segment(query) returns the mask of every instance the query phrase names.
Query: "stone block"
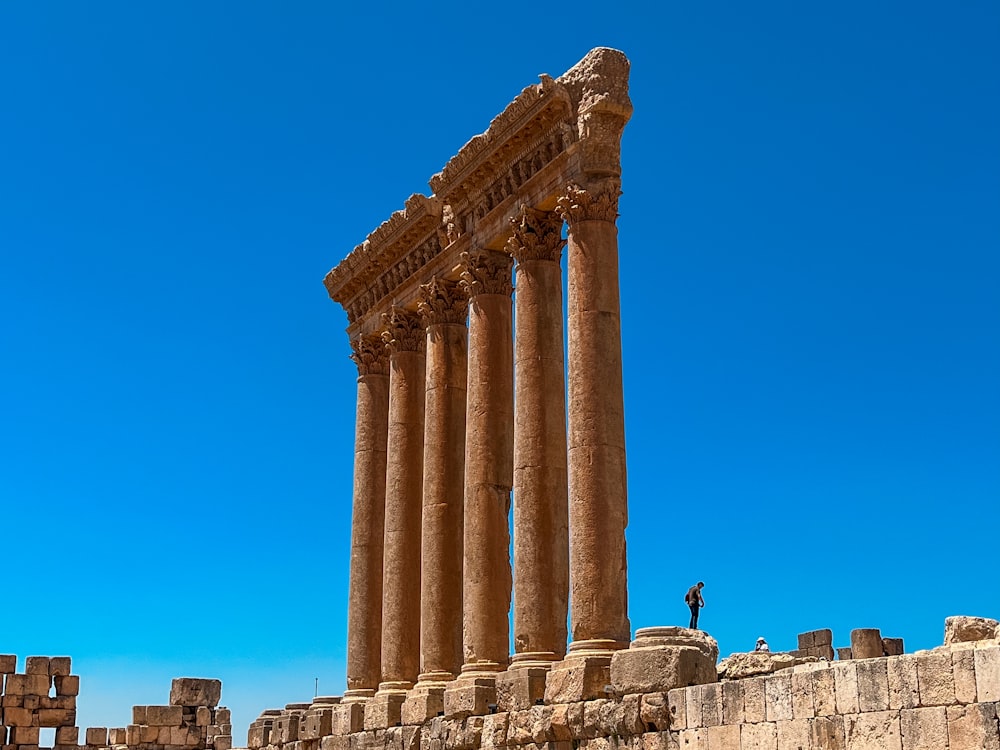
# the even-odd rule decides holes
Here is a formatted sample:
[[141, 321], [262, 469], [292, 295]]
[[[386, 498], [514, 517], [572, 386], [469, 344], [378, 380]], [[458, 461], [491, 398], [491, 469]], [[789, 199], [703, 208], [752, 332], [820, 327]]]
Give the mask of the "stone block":
[[836, 649], [837, 659], [843, 661], [851, 660], [853, 658], [852, 649], [849, 647], [841, 647]]
[[338, 735], [331, 735], [323, 738], [320, 742], [320, 750], [350, 750], [350, 741], [348, 736]]
[[647, 731], [664, 731], [668, 729], [680, 730], [687, 727], [686, 720], [685, 690], [679, 689], [664, 693], [654, 693], [643, 695], [640, 699], [640, 720]]
[[946, 712], [945, 706], [932, 708], [904, 709], [900, 711], [900, 727], [903, 750], [941, 750], [948, 747], [948, 736]]
[[610, 668], [611, 656], [573, 656], [553, 665], [547, 676], [544, 700], [551, 704], [591, 700], [601, 698], [606, 698], [608, 694], [605, 689], [611, 682]]
[[65, 726], [71, 726], [76, 724], [76, 709], [41, 709], [36, 712], [38, 726], [47, 728]]
[[126, 744], [131, 745], [138, 745], [142, 742], [141, 725], [131, 724], [126, 727]]
[[22, 706], [26, 709], [36, 711], [41, 707], [43, 696], [35, 695], [26, 695], [22, 697]]
[[790, 719], [776, 722], [777, 734], [777, 744], [778, 750], [804, 750], [811, 747], [811, 727], [809, 719]]
[[231, 750], [233, 745], [231, 735], [217, 735], [214, 739], [213, 744], [214, 750]]
[[509, 670], [498, 675], [496, 681], [497, 701], [498, 711], [513, 711], [527, 709], [544, 700], [547, 674], [549, 670], [547, 667], [524, 667]]
[[977, 693], [975, 675], [974, 651], [970, 649], [960, 649], [952, 652], [952, 672], [954, 681], [956, 701], [961, 704], [975, 703], [977, 699]]
[[846, 750], [846, 736], [844, 722], [844, 718], [840, 716], [818, 716], [810, 722], [812, 747], [818, 750]]
[[904, 652], [904, 642], [902, 638], [895, 638], [883, 637], [882, 641], [883, 645], [883, 651], [887, 656], [902, 655]]
[[711, 727], [721, 725], [723, 717], [722, 688], [721, 684], [716, 682], [701, 685], [702, 725], [706, 727]]
[[[231, 724], [231, 711], [226, 707], [219, 707], [215, 712], [215, 723], [222, 724]], [[338, 699], [337, 703], [339, 703]]]
[[67, 656], [61, 656], [57, 657], [49, 657], [48, 674], [53, 677], [58, 676], [69, 676], [71, 673], [71, 657]]
[[[717, 681], [716, 661], [705, 653], [706, 648], [693, 645], [662, 645], [637, 647], [616, 651], [611, 658], [610, 681], [617, 694], [643, 693], [667, 691], [675, 688]], [[644, 642], [637, 639], [636, 644]]]
[[797, 636], [798, 650], [804, 650], [810, 649], [815, 646], [814, 635], [814, 631], [809, 631], [807, 632], [798, 634]]
[[147, 724], [146, 717], [146, 712], [147, 706], [143, 705], [135, 705], [132, 709], [132, 723], [138, 725]]
[[85, 732], [86, 744], [101, 747], [108, 746], [108, 729], [104, 727], [88, 727]]
[[299, 740], [299, 726], [300, 718], [298, 714], [292, 713], [285, 713], [274, 718], [271, 731], [271, 744], [285, 744]]
[[1000, 638], [1000, 621], [988, 618], [963, 616], [946, 617], [945, 626], [944, 645], [961, 642], [970, 642]]
[[977, 699], [981, 703], [1000, 701], [1000, 647], [975, 649], [974, 654], [975, 677], [977, 689]]
[[445, 687], [443, 686], [420, 687], [408, 693], [401, 707], [401, 720], [404, 725], [421, 725], [429, 719], [444, 714], [444, 697]]
[[862, 628], [851, 630], [851, 648], [853, 659], [859, 659], [880, 658], [884, 655], [880, 630], [875, 628]]
[[9, 727], [31, 727], [34, 723], [34, 712], [29, 709], [8, 707], [3, 709], [3, 724]]
[[833, 672], [837, 713], [843, 715], [854, 714], [859, 712], [858, 699], [857, 676], [856, 664], [851, 662], [833, 664], [830, 669]]
[[847, 750], [902, 750], [902, 745], [899, 721], [899, 713], [894, 711], [863, 713], [844, 717], [846, 746]]
[[266, 725], [262, 722], [255, 722], [250, 725], [248, 731], [247, 746], [252, 750], [260, 750], [270, 743], [270, 725]]
[[46, 674], [11, 674], [6, 676], [4, 691], [6, 695], [18, 695], [23, 696], [30, 695], [37, 696], [48, 695], [50, 687], [50, 677]]
[[27, 656], [25, 664], [25, 674], [30, 675], [41, 675], [50, 676], [49, 667], [50, 658], [43, 656]]
[[79, 675], [69, 675], [57, 674], [53, 679], [56, 695], [62, 697], [76, 696], [79, 695]]
[[217, 706], [221, 698], [221, 681], [217, 679], [209, 679], [184, 677], [172, 679], [169, 704], [183, 706], [207, 706], [213, 708]]
[[[142, 725], [139, 729], [140, 743], [157, 743], [159, 739], [159, 734], [161, 727]], [[183, 744], [181, 743], [171, 743], [168, 744]], [[171, 737], [168, 732], [168, 737]]]
[[346, 735], [361, 731], [364, 729], [364, 703], [351, 703], [349, 704], [341, 704], [335, 707], [333, 711], [331, 723], [331, 732], [336, 735]]
[[0, 655], [0, 675], [12, 674], [16, 672], [16, 667], [17, 659], [16, 655], [8, 655]]
[[364, 717], [364, 730], [369, 731], [400, 725], [402, 720], [401, 709], [406, 696], [406, 692], [390, 692], [386, 691], [378, 693], [365, 704]]
[[678, 744], [686, 750], [708, 750], [707, 739], [707, 730], [703, 728], [688, 728], [679, 732], [678, 737]]
[[113, 746], [116, 745], [122, 745], [127, 743], [127, 734], [125, 728], [109, 728], [109, 745]]
[[949, 748], [953, 750], [963, 750], [967, 748], [979, 750], [1000, 750], [1000, 733], [998, 729], [996, 703], [983, 703], [974, 705], [947, 707], [946, 712]]
[[36, 726], [12, 726], [10, 730], [11, 743], [15, 745], [38, 745], [40, 736], [40, 728]]
[[915, 656], [916, 661], [918, 686], [921, 707], [944, 706], [956, 703], [952, 665], [951, 653], [947, 651], [922, 653]]
[[[333, 706], [329, 704], [321, 707], [315, 705], [308, 711], [300, 722], [300, 740], [317, 740], [332, 733], [332, 722]], [[221, 731], [220, 725], [209, 725], [209, 736], [216, 736], [228, 734], [228, 732]]]
[[700, 685], [683, 688], [685, 699], [685, 711], [687, 726], [689, 728], [699, 728], [704, 726], [702, 718], [701, 689]]
[[207, 707], [203, 706], [197, 708], [195, 712], [195, 722], [196, 726], [208, 726], [214, 723], [213, 711]]
[[860, 712], [869, 712], [884, 711], [889, 709], [889, 693], [887, 671], [887, 658], [859, 661], [856, 666], [857, 676], [858, 703]]
[[776, 724], [769, 722], [742, 724], [740, 746], [741, 750], [777, 750], [777, 729]]
[[723, 722], [724, 725], [736, 725], [741, 724], [744, 720], [744, 709], [743, 686], [741, 681], [728, 681], [720, 684], [722, 688]]
[[889, 709], [914, 708], [920, 706], [916, 661], [916, 657], [912, 655], [904, 655], [897, 657], [888, 657], [887, 662], [887, 672], [889, 695]]
[[765, 682], [762, 676], [743, 680], [744, 721], [752, 723], [764, 722], [766, 718]]
[[4, 695], [0, 700], [0, 707], [7, 708], [19, 708], [23, 707], [23, 696], [15, 695]]
[[[183, 706], [174, 704], [176, 705], [151, 705], [145, 707], [145, 719], [144, 724], [160, 727], [165, 726], [181, 726], [183, 722]], [[133, 710], [133, 720], [135, 721], [135, 713]]]
[[65, 726], [56, 728], [55, 737], [55, 743], [63, 745], [77, 745], [79, 738], [79, 728], [74, 726]]
[[791, 720], [793, 716], [791, 697], [791, 673], [776, 675], [771, 675], [764, 678], [765, 688], [765, 710], [766, 720], [770, 722], [776, 722], [780, 720]]
[[794, 719], [809, 719], [815, 716], [815, 711], [813, 697], [813, 681], [811, 671], [792, 672], [791, 679], [791, 693], [792, 715]]
[[740, 746], [740, 727], [735, 725], [720, 725], [708, 727], [706, 731], [707, 739], [707, 746], [708, 750], [739, 750]]

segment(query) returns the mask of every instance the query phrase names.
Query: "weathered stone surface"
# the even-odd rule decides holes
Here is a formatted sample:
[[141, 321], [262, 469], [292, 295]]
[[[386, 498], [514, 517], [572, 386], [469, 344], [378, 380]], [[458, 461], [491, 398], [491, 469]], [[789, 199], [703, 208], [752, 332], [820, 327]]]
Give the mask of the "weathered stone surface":
[[800, 664], [817, 661], [816, 657], [799, 657], [784, 653], [750, 652], [748, 653], [735, 653], [724, 659], [717, 666], [719, 679], [741, 679], [752, 676], [768, 674]]
[[1000, 638], [1000, 622], [989, 618], [966, 616], [952, 616], [945, 619], [944, 645], [962, 642], [977, 641]]
[[858, 714], [845, 716], [844, 721], [846, 745], [846, 750], [902, 750], [898, 713], [893, 711], [884, 711]]
[[619, 650], [613, 654], [610, 664], [610, 681], [617, 694], [656, 692], [666, 691], [679, 687], [717, 681], [715, 663], [698, 648], [690, 646], [661, 646], [657, 647]]
[[680, 731], [678, 735], [678, 744], [686, 750], [708, 750], [708, 734], [706, 729], [702, 728], [689, 728]]
[[548, 673], [545, 691], [545, 701], [550, 704], [589, 700], [606, 697], [605, 686], [611, 684], [611, 656], [572, 656], [554, 666]]
[[870, 628], [865, 628], [861, 629], [854, 629], [851, 633], [851, 648], [853, 659], [861, 659], [878, 658], [884, 656], [881, 633], [878, 629]]
[[794, 719], [808, 719], [816, 716], [813, 697], [813, 680], [811, 671], [793, 671], [791, 678], [791, 692], [792, 714]]
[[[74, 726], [65, 726], [56, 728], [55, 737], [56, 744], [65, 745], [77, 745], [79, 737], [79, 728]], [[87, 744], [92, 744], [89, 739], [87, 739]], [[104, 733], [107, 734], [107, 729]], [[101, 744], [107, 744], [107, 742]]]
[[744, 717], [744, 721], [752, 723], [762, 722], [766, 720], [765, 680], [761, 676], [743, 680]]
[[364, 726], [364, 705], [359, 703], [342, 703], [334, 708], [331, 721], [331, 732], [340, 735], [345, 735], [354, 733], [362, 730]]
[[719, 650], [717, 641], [708, 632], [683, 627], [671, 626], [658, 626], [638, 629], [630, 647], [634, 649], [670, 646], [683, 646], [697, 648], [714, 663], [718, 660]]
[[942, 706], [950, 705], [956, 702], [953, 676], [951, 667], [952, 663], [951, 653], [947, 651], [932, 651], [920, 653], [915, 656], [917, 671], [918, 685], [921, 707]]
[[914, 708], [920, 706], [920, 702], [916, 661], [916, 657], [912, 655], [905, 655], [897, 657], [888, 657], [887, 662], [887, 673], [889, 693], [889, 708], [893, 709], [908, 708]]
[[739, 750], [740, 746], [740, 727], [733, 725], [708, 726], [706, 733], [708, 750]]
[[16, 672], [17, 655], [11, 655], [5, 654], [0, 656], [0, 675], [8, 674], [12, 674]]
[[769, 722], [745, 724], [741, 726], [741, 750], [777, 750], [777, 727], [775, 723]]
[[730, 725], [736, 725], [742, 723], [744, 719], [744, 708], [743, 683], [738, 681], [728, 681], [722, 683], [723, 724]]
[[216, 707], [221, 697], [221, 681], [217, 679], [189, 678], [175, 678], [172, 682], [170, 694], [170, 704], [180, 706], [201, 706]]
[[101, 747], [108, 746], [108, 729], [103, 727], [91, 727], [86, 729], [86, 744]]
[[444, 716], [452, 718], [462, 718], [470, 716], [481, 716], [489, 713], [489, 706], [496, 703], [496, 692], [495, 679], [483, 678], [464, 678], [449, 685], [444, 694]]
[[949, 750], [1000, 750], [1000, 732], [998, 728], [996, 703], [983, 703], [976, 705], [947, 707], [946, 714], [948, 729]]
[[75, 696], [79, 695], [80, 679], [78, 675], [67, 675], [59, 674], [54, 677], [53, 680], [57, 696], [64, 697]]
[[975, 672], [974, 649], [960, 649], [952, 652], [952, 671], [955, 689], [955, 696], [958, 703], [964, 704], [976, 702], [977, 688], [976, 690]]
[[791, 687], [791, 672], [779, 675], [772, 675], [764, 678], [765, 686], [765, 705], [767, 721], [774, 722], [781, 720], [789, 720], [793, 718]]
[[948, 731], [945, 707], [905, 709], [900, 712], [900, 727], [903, 750], [941, 750], [948, 746]]
[[808, 750], [811, 746], [811, 728], [809, 720], [803, 719], [776, 721], [777, 733], [777, 744], [778, 750]]
[[404, 725], [420, 725], [429, 719], [444, 713], [444, 700], [445, 686], [435, 686], [419, 687], [408, 693], [401, 707], [401, 720]]
[[[647, 725], [651, 723], [658, 729], [683, 729], [688, 727], [687, 716], [687, 692], [685, 687], [667, 692], [666, 702], [657, 697], [663, 694], [644, 695], [642, 699], [642, 718]], [[666, 707], [666, 714], [661, 713]], [[658, 709], [654, 714], [654, 709]]]
[[811, 722], [811, 729], [812, 747], [818, 750], [846, 750], [846, 739], [844, 718], [840, 716], [818, 716]]
[[496, 680], [497, 704], [499, 711], [507, 711], [527, 709], [544, 699], [548, 667], [522, 667], [509, 670], [498, 675]]
[[181, 726], [183, 718], [184, 706], [176, 705], [162, 706], [151, 705], [145, 707], [144, 715], [145, 719], [142, 723], [155, 726]]
[[394, 727], [401, 723], [401, 709], [406, 696], [406, 692], [386, 691], [380, 691], [364, 705], [364, 730], [369, 731]]
[[974, 659], [978, 701], [982, 703], [1000, 701], [1000, 647], [976, 649], [974, 653]]
[[831, 668], [834, 678], [834, 682], [836, 702], [836, 712], [842, 715], [858, 713], [858, 691], [856, 663], [852, 662], [834, 664]]
[[889, 708], [889, 694], [887, 670], [887, 658], [863, 660], [857, 664], [858, 705], [861, 712], [883, 711]]

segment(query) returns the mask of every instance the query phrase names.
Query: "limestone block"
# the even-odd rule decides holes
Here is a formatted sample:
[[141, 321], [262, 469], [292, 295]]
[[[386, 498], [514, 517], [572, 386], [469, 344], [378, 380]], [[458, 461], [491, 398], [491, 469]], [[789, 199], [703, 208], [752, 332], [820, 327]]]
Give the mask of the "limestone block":
[[23, 696], [15, 695], [4, 695], [0, 700], [0, 707], [6, 708], [10, 707], [23, 708]]
[[851, 648], [853, 659], [859, 659], [878, 658], [883, 656], [882, 636], [878, 628], [862, 628], [860, 629], [855, 629], [851, 631]]
[[169, 745], [174, 744], [174, 735], [173, 733], [174, 727], [166, 726], [155, 727], [157, 733], [156, 744]]
[[75, 696], [79, 695], [79, 681], [80, 679], [78, 675], [59, 675], [54, 676], [53, 680], [57, 696]]
[[41, 709], [36, 712], [37, 723], [41, 727], [48, 727], [73, 726], [76, 722], [76, 713], [75, 709]]
[[798, 650], [804, 650], [812, 648], [815, 646], [815, 642], [814, 637], [815, 631], [806, 631], [808, 632], [801, 633], [797, 635]]
[[916, 661], [916, 657], [912, 655], [904, 655], [897, 657], [888, 657], [887, 662], [887, 671], [890, 709], [913, 708], [920, 706]]
[[126, 744], [131, 745], [139, 745], [142, 741], [141, 726], [136, 724], [131, 724], [126, 727]]
[[[217, 724], [231, 724], [231, 710], [225, 707], [219, 707], [215, 713], [215, 719]], [[339, 703], [339, 699], [334, 702]]]
[[172, 679], [169, 704], [173, 705], [186, 706], [206, 706], [214, 708], [218, 705], [221, 697], [221, 681], [217, 679], [209, 679], [184, 677]]
[[945, 624], [944, 645], [960, 642], [966, 642], [1000, 638], [1000, 621], [988, 618], [965, 616], [953, 616], [946, 618]]
[[661, 732], [648, 732], [641, 735], [641, 744], [635, 748], [630, 748], [630, 750], [679, 750], [679, 745], [677, 741], [677, 735], [670, 732], [665, 731]]
[[555, 740], [560, 741], [567, 741], [573, 739], [570, 714], [571, 706], [566, 704], [552, 706], [553, 711], [550, 720], [550, 729]]
[[602, 729], [600, 725], [600, 720], [603, 708], [610, 701], [604, 700], [596, 700], [584, 702], [583, 723], [579, 730], [574, 731], [574, 736], [576, 737], [589, 739], [599, 737], [602, 733]]
[[263, 723], [255, 722], [250, 725], [248, 731], [247, 746], [252, 750], [259, 750], [269, 744], [270, 726], [265, 726]]
[[30, 710], [22, 708], [6, 707], [3, 711], [3, 723], [9, 727], [31, 727], [34, 723], [34, 712]]
[[918, 687], [921, 707], [942, 706], [950, 705], [956, 703], [952, 665], [951, 653], [947, 651], [927, 652], [916, 655]]
[[982, 703], [1000, 701], [1000, 647], [994, 647], [974, 650], [974, 661], [978, 701]]
[[50, 686], [50, 677], [46, 674], [11, 674], [6, 677], [4, 692], [9, 695], [18, 695], [23, 696], [30, 695], [37, 696], [48, 695]]
[[[680, 730], [688, 727], [686, 710], [687, 706], [686, 689], [680, 688], [668, 691], [665, 705], [667, 710], [665, 722], [661, 717], [659, 722], [649, 709], [656, 707], [655, 697], [663, 694], [644, 695], [642, 701], [642, 717], [645, 724], [652, 724], [659, 730], [667, 729]], [[661, 701], [659, 705], [662, 709], [664, 705]]]
[[812, 747], [818, 750], [846, 750], [846, 738], [844, 718], [840, 716], [819, 716], [811, 721], [811, 735]]
[[[464, 678], [451, 684], [444, 692], [444, 715], [448, 718], [462, 718], [470, 716], [481, 716], [489, 713], [489, 706], [496, 703], [496, 685], [495, 678]], [[366, 709], [366, 729], [368, 719]]]
[[22, 726], [12, 726], [10, 730], [11, 743], [17, 745], [38, 745], [40, 736], [40, 731], [39, 727]]
[[900, 726], [903, 750], [940, 750], [948, 746], [948, 736], [946, 712], [945, 706], [932, 708], [904, 709], [900, 711]]
[[685, 710], [687, 725], [688, 728], [699, 728], [704, 726], [702, 718], [701, 687], [699, 686], [684, 687], [685, 703]]
[[[300, 723], [300, 740], [314, 740], [330, 734], [332, 730], [332, 721], [333, 705], [319, 704], [319, 708], [315, 703], [313, 708], [306, 712], [304, 719]], [[213, 727], [209, 726], [209, 736], [218, 736], [228, 733], [220, 731], [218, 725], [214, 725], [216, 732], [212, 731]]]
[[26, 695], [22, 697], [22, 704], [24, 708], [34, 711], [37, 711], [41, 706], [43, 696], [33, 695]]
[[714, 663], [718, 662], [719, 652], [717, 641], [705, 631], [673, 626], [639, 628], [636, 632], [636, 639], [630, 644], [630, 649], [669, 647], [681, 646], [697, 648]]
[[740, 727], [735, 725], [720, 725], [708, 727], [706, 731], [708, 750], [739, 750], [740, 746]]
[[766, 709], [765, 686], [764, 678], [756, 677], [743, 680], [744, 716], [744, 721], [754, 723], [766, 721]]
[[[77, 745], [79, 738], [79, 731], [78, 727], [72, 726], [64, 726], [56, 728], [55, 737], [56, 744], [60, 744]], [[88, 744], [90, 744], [88, 739]]]
[[708, 750], [707, 737], [707, 730], [702, 728], [688, 728], [690, 729], [681, 730], [678, 735], [678, 744], [686, 750]]
[[142, 705], [137, 705], [132, 707], [132, 723], [138, 725], [147, 724], [146, 717], [146, 706]]
[[764, 678], [765, 688], [765, 708], [766, 720], [770, 722], [776, 722], [780, 720], [789, 720], [793, 718], [791, 695], [791, 673], [772, 675]]
[[814, 646], [818, 647], [827, 646], [831, 646], [833, 642], [832, 637], [832, 629], [819, 629], [811, 632], [813, 633]]
[[793, 672], [791, 676], [791, 693], [792, 715], [794, 719], [808, 719], [816, 716], [813, 698], [813, 680], [811, 672]]
[[49, 676], [50, 674], [49, 667], [50, 657], [38, 656], [27, 656], [25, 664], [25, 674], [30, 675], [42, 675]]
[[831, 668], [834, 678], [834, 682], [837, 713], [844, 715], [859, 713], [856, 663], [852, 662], [834, 664]]
[[544, 700], [548, 704], [565, 703], [589, 700], [606, 697], [605, 687], [611, 683], [610, 665], [612, 657], [602, 656], [574, 656], [554, 665], [547, 676]]
[[956, 701], [961, 704], [975, 703], [977, 698], [975, 675], [974, 651], [970, 649], [961, 649], [952, 652], [952, 672], [954, 681]]
[[507, 671], [499, 674], [496, 679], [497, 703], [498, 711], [510, 711], [527, 709], [544, 699], [548, 667], [524, 667]]
[[[179, 705], [151, 705], [145, 707], [145, 719], [144, 724], [160, 727], [161, 726], [181, 726], [183, 722], [183, 707]], [[133, 721], [137, 720], [133, 710]]]
[[811, 727], [809, 719], [790, 719], [776, 722], [777, 732], [777, 744], [778, 750], [806, 750], [811, 747]]
[[899, 714], [894, 711], [886, 711], [857, 714], [845, 716], [844, 722], [846, 745], [847, 750], [902, 750], [899, 720]]
[[12, 674], [16, 672], [16, 665], [17, 659], [16, 655], [0, 655], [0, 675]]
[[736, 725], [741, 724], [744, 720], [744, 709], [743, 686], [742, 682], [736, 681], [728, 681], [722, 683], [723, 725]]
[[[146, 725], [142, 725], [139, 729], [140, 743], [157, 743], [159, 738], [159, 732], [162, 727], [153, 727]], [[168, 731], [168, 737], [171, 737]]]
[[298, 740], [298, 735], [300, 718], [297, 714], [291, 713], [286, 713], [280, 716], [275, 717], [271, 733], [271, 742], [275, 744], [285, 744]]
[[735, 653], [720, 662], [717, 666], [717, 672], [720, 679], [741, 679], [752, 676], [771, 674], [777, 671], [791, 668], [801, 663], [816, 661], [815, 657], [785, 653], [751, 652], [749, 653]]
[[714, 682], [718, 680], [715, 662], [704, 654], [703, 650], [692, 646], [663, 646], [654, 648], [628, 649], [615, 652], [611, 660], [610, 681], [617, 694], [660, 692], [679, 687]]
[[123, 745], [127, 743], [127, 733], [125, 728], [109, 728], [109, 745], [113, 746], [118, 745]]
[[866, 712], [884, 711], [889, 709], [889, 694], [887, 670], [887, 658], [860, 661], [856, 664], [859, 711]]
[[444, 714], [444, 697], [445, 687], [443, 686], [421, 687], [408, 693], [401, 707], [401, 722], [405, 725], [421, 725], [429, 719]]
[[58, 676], [69, 676], [71, 673], [71, 657], [65, 656], [58, 657], [49, 657], [48, 674], [53, 677]]
[[706, 684], [700, 686], [701, 694], [702, 716], [702, 725], [706, 727], [711, 727], [721, 725], [723, 717], [722, 688], [720, 683], [714, 682]]
[[364, 730], [369, 731], [400, 725], [402, 720], [401, 711], [402, 705], [406, 697], [405, 692], [379, 692], [364, 705]]
[[883, 637], [882, 641], [883, 645], [883, 650], [886, 656], [900, 655], [904, 653], [904, 642], [902, 638], [893, 638]]
[[849, 647], [842, 647], [836, 649], [837, 655], [837, 659], [843, 661], [851, 660], [853, 658], [852, 649]]
[[196, 726], [208, 726], [215, 722], [213, 722], [212, 710], [206, 706], [201, 706], [196, 709], [195, 714], [195, 722]]
[[1000, 733], [998, 729], [996, 703], [983, 703], [975, 705], [947, 707], [946, 714], [948, 729], [948, 739], [950, 750], [962, 750], [969, 748], [980, 750], [1000, 750]]
[[364, 729], [364, 722], [365, 704], [359, 703], [342, 704], [334, 708], [331, 725], [331, 732], [336, 735], [346, 735], [361, 731]]
[[481, 750], [505, 750], [507, 745], [508, 715], [506, 712], [494, 714], [485, 716], [481, 736]]
[[777, 750], [777, 728], [775, 723], [768, 722], [743, 724], [741, 728], [740, 746], [741, 750]]
[[216, 750], [231, 750], [232, 746], [232, 735], [217, 735], [214, 739], [213, 745]]
[[108, 746], [108, 729], [104, 727], [88, 727], [85, 732], [86, 744], [101, 747]]
[[348, 736], [340, 735], [333, 735], [322, 738], [320, 742], [320, 750], [350, 750], [350, 741]]

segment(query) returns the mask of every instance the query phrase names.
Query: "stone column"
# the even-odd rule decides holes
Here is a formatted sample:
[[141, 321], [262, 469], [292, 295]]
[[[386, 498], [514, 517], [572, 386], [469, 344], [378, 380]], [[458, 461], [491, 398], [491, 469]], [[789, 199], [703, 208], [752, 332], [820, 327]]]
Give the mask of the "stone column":
[[348, 614], [347, 686], [343, 702], [359, 702], [371, 697], [379, 683], [381, 651], [383, 546], [389, 394], [388, 357], [380, 334], [358, 337], [350, 343], [353, 349], [352, 359], [358, 367], [352, 529]]
[[481, 250], [463, 254], [462, 283], [469, 297], [469, 340], [464, 503], [464, 603], [463, 632], [464, 662], [461, 672], [469, 691], [445, 693], [445, 714], [460, 712], [485, 713], [487, 703], [495, 697], [495, 673], [507, 667], [511, 581], [508, 517], [512, 484], [513, 446], [513, 371], [511, 258], [504, 252]]
[[467, 298], [456, 281], [435, 278], [421, 287], [421, 297], [418, 308], [426, 328], [426, 379], [421, 560], [421, 670], [415, 690], [410, 693], [402, 707], [403, 723], [409, 725], [421, 723], [443, 711], [444, 684], [457, 676], [462, 665], [463, 531], [465, 435], [467, 373]]
[[627, 500], [617, 235], [616, 222], [620, 180], [614, 177], [591, 183], [586, 189], [572, 185], [557, 205], [568, 226], [568, 403], [568, 442], [572, 643], [569, 652], [607, 651], [628, 646], [630, 635], [627, 605], [625, 530], [627, 523]]
[[515, 273], [515, 390], [517, 394], [514, 431], [514, 649], [512, 666], [543, 666], [564, 656], [566, 650], [569, 573], [567, 510], [567, 468], [562, 276], [560, 267], [562, 219], [553, 212], [541, 212], [523, 206], [518, 218], [513, 220], [514, 232], [506, 247], [517, 262]]
[[[419, 670], [420, 609], [420, 536], [423, 464], [425, 372], [425, 333], [417, 314], [396, 307], [382, 317], [385, 329], [383, 336], [390, 352], [389, 411], [388, 444], [392, 447], [387, 457], [383, 581], [383, 603], [381, 681], [376, 698], [383, 697], [378, 707], [366, 707], [365, 724], [368, 729], [370, 712], [374, 727], [385, 721], [390, 726], [399, 721], [399, 709], [406, 690], [412, 687]], [[380, 715], [385, 703], [387, 716]]]

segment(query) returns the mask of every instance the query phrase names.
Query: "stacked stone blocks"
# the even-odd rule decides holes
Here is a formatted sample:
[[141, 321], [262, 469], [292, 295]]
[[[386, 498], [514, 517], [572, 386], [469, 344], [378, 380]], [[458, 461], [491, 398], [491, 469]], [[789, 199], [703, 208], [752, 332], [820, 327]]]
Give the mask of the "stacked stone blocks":
[[133, 707], [132, 722], [128, 727], [105, 730], [111, 745], [123, 744], [138, 750], [231, 750], [232, 736], [229, 709], [218, 706], [221, 695], [221, 681], [212, 679], [178, 678], [172, 681], [169, 705], [138, 705]]
[[17, 655], [0, 655], [0, 686], [2, 690], [2, 725], [0, 735], [5, 750], [38, 750], [43, 728], [55, 728], [55, 748], [76, 747], [78, 740], [78, 730], [76, 726], [76, 701], [79, 690], [79, 676], [71, 674], [71, 657], [30, 656], [26, 658], [24, 674], [16, 671]]

